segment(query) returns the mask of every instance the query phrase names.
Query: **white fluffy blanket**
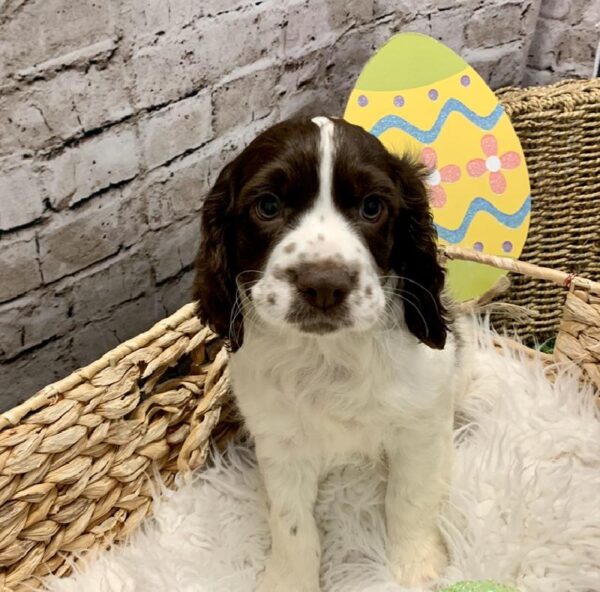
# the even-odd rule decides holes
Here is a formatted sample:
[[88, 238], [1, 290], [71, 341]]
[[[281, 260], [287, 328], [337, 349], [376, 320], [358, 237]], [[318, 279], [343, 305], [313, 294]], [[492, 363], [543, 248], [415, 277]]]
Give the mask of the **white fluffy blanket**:
[[[479, 376], [463, 407], [469, 422], [456, 430], [457, 457], [450, 502], [442, 520], [451, 559], [440, 585], [464, 579], [493, 579], [529, 592], [587, 592], [600, 590], [600, 418], [591, 392], [579, 389], [573, 377], [561, 376], [555, 384], [548, 383], [541, 367], [519, 359], [509, 352], [497, 353], [486, 338], [477, 353]], [[99, 555], [68, 579], [47, 582], [53, 592], [145, 591], [200, 592], [251, 592], [262, 568], [269, 543], [265, 503], [252, 452], [246, 444], [238, 443], [192, 482], [156, 501], [155, 517], [125, 545]], [[404, 590], [393, 582], [385, 563], [382, 508], [383, 479], [372, 467], [350, 467], [331, 476], [323, 485], [318, 506], [323, 545], [322, 586], [324, 591], [390, 592]]]

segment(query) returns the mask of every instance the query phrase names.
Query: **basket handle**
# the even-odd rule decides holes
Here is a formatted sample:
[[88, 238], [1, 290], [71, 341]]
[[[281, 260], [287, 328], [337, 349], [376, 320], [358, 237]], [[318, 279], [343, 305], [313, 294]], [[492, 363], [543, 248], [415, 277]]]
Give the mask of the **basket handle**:
[[577, 288], [600, 294], [600, 282], [595, 282], [577, 275], [539, 266], [529, 263], [504, 257], [495, 256], [454, 246], [444, 246], [440, 248], [442, 255], [451, 260], [456, 260], [471, 261], [514, 272], [523, 275], [539, 279], [547, 280], [564, 287], [568, 289]]

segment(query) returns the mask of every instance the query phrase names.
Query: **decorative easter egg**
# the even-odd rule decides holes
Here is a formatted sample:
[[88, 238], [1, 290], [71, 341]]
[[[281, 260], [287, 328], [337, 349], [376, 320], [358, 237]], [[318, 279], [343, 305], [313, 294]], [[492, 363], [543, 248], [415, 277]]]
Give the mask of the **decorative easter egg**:
[[[521, 145], [509, 119], [493, 92], [466, 62], [447, 47], [430, 37], [414, 33], [404, 33], [395, 36], [374, 55], [364, 68], [350, 96], [344, 116], [347, 121], [359, 125], [379, 138], [390, 151], [397, 154], [413, 153], [431, 170], [428, 178], [431, 205], [440, 243], [461, 246], [490, 254], [516, 258], [520, 255], [527, 236], [531, 206], [529, 178]], [[463, 301], [479, 296], [492, 287], [505, 272], [472, 262], [450, 261], [448, 267], [450, 290], [456, 298]]]

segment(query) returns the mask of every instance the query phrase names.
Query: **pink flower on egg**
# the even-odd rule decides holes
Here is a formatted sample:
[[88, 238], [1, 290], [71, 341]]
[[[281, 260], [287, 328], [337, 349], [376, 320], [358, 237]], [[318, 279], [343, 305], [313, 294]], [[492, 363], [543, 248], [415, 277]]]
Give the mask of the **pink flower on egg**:
[[430, 170], [430, 174], [426, 180], [430, 188], [431, 203], [433, 207], [440, 208], [444, 206], [447, 200], [446, 192], [443, 186], [444, 183], [453, 183], [459, 180], [461, 175], [459, 167], [452, 164], [446, 165], [438, 169], [437, 166], [437, 152], [432, 148], [428, 147], [423, 149], [421, 157], [423, 162]]
[[519, 154], [513, 151], [506, 152], [498, 157], [498, 146], [496, 138], [490, 134], [485, 134], [481, 140], [481, 147], [486, 159], [478, 158], [468, 162], [466, 167], [470, 176], [475, 177], [479, 177], [489, 172], [489, 181], [491, 190], [497, 194], [501, 194], [505, 192], [507, 183], [504, 174], [500, 171], [517, 168], [520, 163], [520, 158]]

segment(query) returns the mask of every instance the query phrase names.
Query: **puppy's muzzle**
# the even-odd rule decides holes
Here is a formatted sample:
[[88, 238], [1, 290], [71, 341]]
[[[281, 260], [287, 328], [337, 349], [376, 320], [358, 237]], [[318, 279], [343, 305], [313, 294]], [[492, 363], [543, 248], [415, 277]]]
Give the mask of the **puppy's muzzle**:
[[305, 303], [311, 307], [323, 312], [330, 312], [344, 304], [348, 296], [356, 283], [356, 273], [342, 264], [335, 262], [317, 262], [304, 264], [294, 269], [290, 275], [294, 284]]

